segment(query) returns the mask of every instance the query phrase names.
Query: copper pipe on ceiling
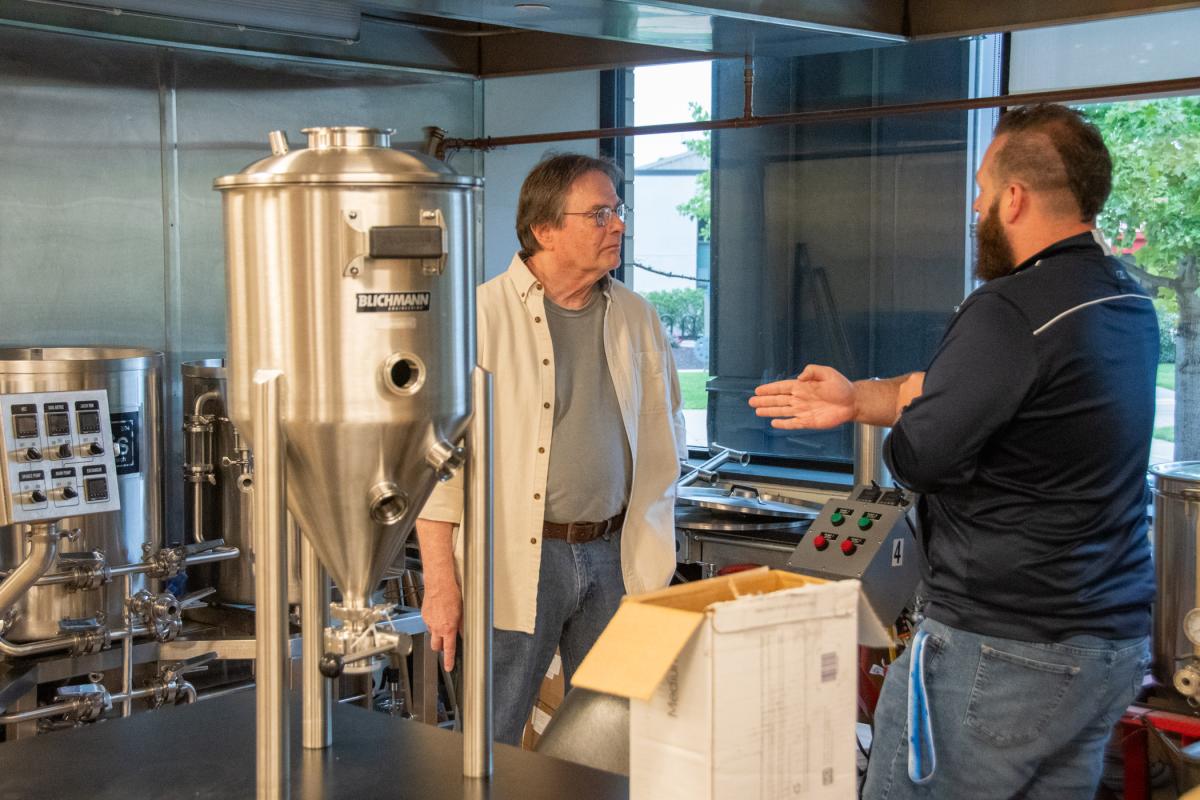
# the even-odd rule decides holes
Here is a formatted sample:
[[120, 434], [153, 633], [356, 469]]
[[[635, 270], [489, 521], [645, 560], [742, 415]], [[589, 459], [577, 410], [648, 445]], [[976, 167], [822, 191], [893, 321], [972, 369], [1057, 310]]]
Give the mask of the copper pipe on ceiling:
[[756, 116], [751, 112], [752, 76], [746, 79], [745, 111], [742, 117], [680, 123], [583, 130], [499, 137], [485, 137], [472, 139], [446, 138], [438, 148], [438, 155], [443, 159], [454, 151], [467, 149], [486, 151], [507, 146], [579, 140], [759, 127], [771, 125], [797, 125], [949, 111], [961, 111], [1051, 102], [1056, 103], [1107, 99], [1112, 100], [1155, 95], [1167, 95], [1200, 91], [1200, 76], [1187, 78], [1035, 92], [987, 97], [799, 112]]

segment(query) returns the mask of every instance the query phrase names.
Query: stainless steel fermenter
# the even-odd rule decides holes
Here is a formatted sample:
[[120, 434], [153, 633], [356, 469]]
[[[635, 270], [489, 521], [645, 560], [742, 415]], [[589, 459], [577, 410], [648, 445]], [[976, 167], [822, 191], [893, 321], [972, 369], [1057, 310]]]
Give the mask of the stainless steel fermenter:
[[272, 155], [214, 183], [224, 199], [228, 304], [228, 389], [230, 418], [254, 446], [250, 391], [257, 370], [281, 370], [284, 378], [281, 406], [285, 432], [288, 506], [342, 592], [344, 610], [370, 609], [370, 596], [385, 568], [393, 562], [435, 482], [462, 459], [457, 446], [470, 416], [470, 372], [475, 362], [473, 296], [475, 201], [480, 179], [459, 175], [432, 157], [390, 149], [389, 132], [366, 128], [307, 128], [308, 147], [289, 152], [282, 133], [271, 134]]
[[1154, 609], [1153, 634], [1154, 674], [1159, 681], [1168, 686], [1173, 685], [1187, 698], [1200, 701], [1200, 608], [1200, 561], [1200, 461], [1159, 464], [1150, 468], [1150, 478], [1154, 496], [1154, 547], [1157, 593]]
[[[60, 347], [0, 348], [0, 394], [106, 389], [111, 419], [121, 511], [64, 519], [61, 528], [79, 528], [81, 537], [71, 543], [64, 542], [59, 561], [77, 556], [81, 565], [97, 551], [109, 567], [141, 562], [145, 545], [155, 552], [163, 541], [162, 411], [161, 406], [163, 353], [133, 348]], [[22, 642], [58, 637], [60, 620], [89, 618], [104, 612], [111, 625], [123, 618], [126, 595], [124, 582], [116, 581], [91, 590], [75, 591], [64, 585], [33, 586], [15, 607], [15, 620], [7, 638]], [[12, 570], [24, 560], [24, 525], [0, 527], [0, 570]], [[137, 573], [131, 577], [133, 592], [145, 588], [146, 576]]]

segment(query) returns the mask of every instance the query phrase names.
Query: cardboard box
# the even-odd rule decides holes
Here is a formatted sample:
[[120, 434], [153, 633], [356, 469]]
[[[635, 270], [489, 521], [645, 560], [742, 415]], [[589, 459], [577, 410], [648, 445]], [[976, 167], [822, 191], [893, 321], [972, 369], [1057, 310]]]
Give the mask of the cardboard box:
[[560, 655], [556, 653], [544, 677], [522, 737], [522, 749], [533, 750], [553, 715], [561, 704], [564, 696], [565, 680]]
[[855, 741], [859, 583], [854, 581], [827, 582], [788, 572], [760, 569], [628, 597], [572, 679], [573, 685], [630, 698], [631, 800], [848, 800], [856, 795]]

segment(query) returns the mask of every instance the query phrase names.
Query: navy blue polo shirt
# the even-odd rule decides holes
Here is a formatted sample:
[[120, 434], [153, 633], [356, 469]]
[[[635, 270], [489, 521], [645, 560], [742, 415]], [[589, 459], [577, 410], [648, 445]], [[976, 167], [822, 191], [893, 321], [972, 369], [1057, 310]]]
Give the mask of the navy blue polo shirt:
[[1154, 417], [1158, 335], [1156, 312], [1146, 293], [1089, 233], [1056, 242], [1011, 272], [978, 288], [960, 306], [927, 370], [922, 395], [904, 410], [885, 444], [885, 459], [898, 483], [922, 495], [917, 504], [930, 618], [982, 635], [1046, 643], [1085, 633], [1116, 640], [1149, 634], [1154, 578], [1146, 519], [1146, 474]]

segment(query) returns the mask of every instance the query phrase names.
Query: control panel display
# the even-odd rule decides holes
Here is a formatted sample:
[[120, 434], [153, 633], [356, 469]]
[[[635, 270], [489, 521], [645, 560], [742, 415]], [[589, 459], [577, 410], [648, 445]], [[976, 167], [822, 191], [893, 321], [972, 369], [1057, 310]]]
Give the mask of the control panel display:
[[100, 416], [98, 411], [78, 411], [78, 429], [81, 434], [96, 434], [100, 433]]
[[103, 390], [0, 395], [0, 508], [0, 526], [45, 521], [86, 514], [119, 510], [120, 505], [111, 429], [103, 423], [109, 418], [107, 392]]
[[65, 412], [46, 413], [46, 424], [48, 436], [54, 437], [69, 436], [70, 434], [69, 415]]
[[99, 502], [108, 500], [109, 496], [107, 479], [104, 477], [95, 477], [85, 479], [85, 495], [87, 502]]
[[15, 415], [13, 418], [13, 423], [15, 438], [19, 439], [36, 438], [38, 434], [37, 416], [33, 415]]

